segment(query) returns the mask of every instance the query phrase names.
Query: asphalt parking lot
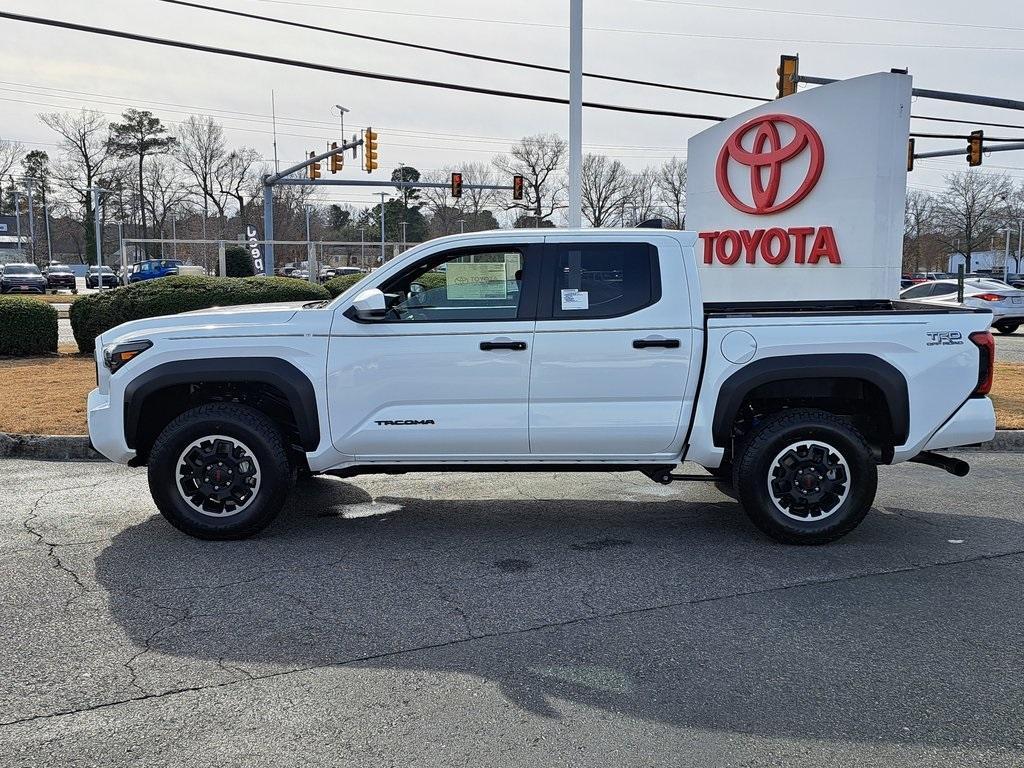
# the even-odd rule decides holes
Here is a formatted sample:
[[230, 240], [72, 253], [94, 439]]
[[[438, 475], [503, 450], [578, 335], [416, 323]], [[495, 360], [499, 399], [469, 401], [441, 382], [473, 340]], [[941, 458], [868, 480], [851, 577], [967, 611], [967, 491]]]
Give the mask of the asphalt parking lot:
[[731, 498], [712, 485], [658, 486], [639, 475], [450, 475], [311, 480], [299, 486], [284, 516], [258, 539], [228, 544], [189, 540], [165, 524], [149, 501], [144, 472], [101, 463], [0, 462], [0, 561], [5, 588], [0, 599], [0, 765], [629, 766], [848, 766], [1021, 765], [1024, 761], [1024, 508], [1019, 504], [1023, 455], [973, 454], [973, 474], [962, 480], [916, 464], [882, 469], [876, 508], [857, 532], [824, 549], [776, 546], [755, 532]]

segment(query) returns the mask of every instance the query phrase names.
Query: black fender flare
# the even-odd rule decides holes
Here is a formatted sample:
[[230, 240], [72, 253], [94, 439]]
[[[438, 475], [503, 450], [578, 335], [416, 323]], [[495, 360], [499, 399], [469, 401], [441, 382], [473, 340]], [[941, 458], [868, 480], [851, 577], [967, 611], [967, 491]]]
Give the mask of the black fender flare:
[[733, 423], [746, 396], [757, 387], [776, 381], [833, 378], [862, 380], [876, 386], [884, 396], [894, 439], [897, 445], [905, 443], [909, 435], [910, 421], [909, 393], [905, 376], [891, 364], [873, 355], [865, 354], [816, 354], [769, 357], [748, 364], [730, 376], [720, 387], [712, 425], [713, 445], [723, 448], [729, 446]]
[[319, 446], [321, 437], [315, 389], [307, 375], [285, 360], [268, 357], [227, 357], [174, 361], [158, 365], [140, 374], [126, 386], [124, 400], [124, 425], [126, 442], [129, 448], [134, 448], [143, 404], [149, 396], [165, 387], [184, 384], [215, 383], [258, 383], [272, 385], [284, 394], [294, 415], [302, 448], [307, 451], [313, 451]]

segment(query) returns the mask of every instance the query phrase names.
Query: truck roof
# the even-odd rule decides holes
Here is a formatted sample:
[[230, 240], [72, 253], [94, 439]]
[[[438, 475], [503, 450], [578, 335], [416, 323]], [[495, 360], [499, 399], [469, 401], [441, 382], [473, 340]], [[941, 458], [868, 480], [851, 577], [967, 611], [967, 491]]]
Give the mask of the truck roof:
[[527, 241], [535, 241], [540, 237], [562, 240], [568, 239], [579, 240], [612, 241], [627, 239], [647, 240], [657, 237], [668, 237], [678, 240], [681, 245], [693, 246], [697, 239], [697, 234], [691, 231], [647, 228], [518, 228], [516, 229], [490, 230], [444, 236], [427, 242], [432, 244], [457, 243], [466, 241], [493, 240], [506, 242]]

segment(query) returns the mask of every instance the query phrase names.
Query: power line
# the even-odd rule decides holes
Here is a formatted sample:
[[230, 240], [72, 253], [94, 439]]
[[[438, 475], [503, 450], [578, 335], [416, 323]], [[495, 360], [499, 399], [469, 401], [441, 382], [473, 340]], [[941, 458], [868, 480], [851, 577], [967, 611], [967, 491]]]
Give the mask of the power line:
[[1011, 124], [985, 121], [957, 119], [931, 116], [911, 115], [912, 118], [921, 120], [943, 122], [967, 125], [996, 127], [1003, 128], [1024, 130], [1024, 124]]
[[[146, 99], [127, 99], [117, 96], [84, 91], [0, 80], [0, 90], [29, 95], [63, 99], [89, 97], [85, 101], [129, 107], [138, 107], [142, 105], [157, 105], [164, 108], [171, 107], [168, 111], [194, 114], [223, 120], [232, 119], [265, 124], [271, 124], [271, 115], [267, 114]], [[396, 135], [475, 143], [515, 143], [520, 138], [507, 136], [492, 136], [451, 132], [419, 131], [381, 125], [380, 129]], [[297, 117], [283, 117], [278, 114], [278, 124], [302, 128], [327, 128], [333, 131], [337, 126], [337, 120], [328, 121]], [[678, 155], [683, 149], [675, 146], [655, 145], [606, 144], [585, 142], [584, 147], [601, 148], [675, 151]], [[295, 137], [322, 139], [322, 136], [283, 133]], [[35, 91], [55, 91], [60, 93], [39, 93]], [[237, 130], [250, 130], [233, 126], [227, 127]], [[6, 88], [2, 86], [17, 86], [17, 88]], [[74, 96], [59, 95], [67, 93]], [[32, 89], [26, 91], [18, 88]]]
[[[474, 60], [500, 64], [559, 74], [569, 74], [569, 70], [564, 68], [439, 47], [325, 27], [239, 11], [203, 5], [183, 0], [159, 0], [165, 3], [286, 26], [413, 49], [454, 56]], [[613, 82], [652, 87], [670, 90], [766, 102], [771, 99], [744, 94], [685, 86], [618, 76], [584, 72], [585, 77]]]
[[[346, 68], [280, 57], [149, 36], [45, 18], [5, 12], [0, 12], [0, 17], [16, 21], [175, 48], [319, 71], [369, 79], [522, 100], [563, 105], [568, 105], [569, 101], [564, 98], [472, 86], [418, 78]], [[727, 119], [721, 116], [590, 102], [583, 102], [584, 107], [597, 110], [720, 122]]]
[[935, 26], [1003, 31], [1024, 31], [1024, 27], [1013, 27], [953, 22], [948, 22], [920, 19], [905, 19], [886, 17], [847, 15], [819, 12], [730, 5], [722, 5], [717, 3], [693, 2], [686, 0], [633, 0], [637, 2], [668, 6], [680, 6], [710, 8], [717, 10], [727, 10], [823, 18], [864, 21], [877, 21], [889, 23], [911, 24], [915, 26]]
[[[933, 43], [893, 43], [874, 41], [827, 40], [795, 38], [771, 38], [760, 36], [747, 36], [676, 32], [661, 30], [629, 29], [588, 26], [587, 32], [597, 32], [704, 39], [734, 40], [760, 42], [781, 42], [820, 45], [869, 46], [903, 48], [937, 49], [942, 50], [955, 49], [989, 51], [1023, 51], [1020, 47], [981, 45], [937, 45]], [[525, 26], [563, 30], [568, 28], [564, 25], [539, 22], [452, 16], [336, 5], [324, 3], [296, 2], [292, 0], [256, 0], [259, 2], [300, 7], [351, 11], [433, 19], [447, 21], [462, 21], [519, 26]]]

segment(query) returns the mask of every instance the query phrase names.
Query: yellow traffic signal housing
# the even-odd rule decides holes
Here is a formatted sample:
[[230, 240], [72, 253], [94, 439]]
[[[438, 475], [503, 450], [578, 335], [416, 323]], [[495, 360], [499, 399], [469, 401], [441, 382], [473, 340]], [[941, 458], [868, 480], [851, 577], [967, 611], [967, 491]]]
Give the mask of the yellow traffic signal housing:
[[379, 167], [378, 162], [378, 134], [371, 129], [373, 128], [367, 128], [364, 132], [363, 157], [363, 167], [366, 172], [370, 173]]
[[[335, 174], [343, 169], [344, 163], [344, 159], [341, 152], [335, 154], [330, 157], [330, 173]], [[333, 150], [337, 150], [337, 143], [332, 141], [331, 148]]]
[[451, 196], [456, 199], [460, 198], [462, 194], [463, 176], [461, 172], [453, 172], [451, 175]]
[[910, 138], [908, 142], [907, 163], [907, 172], [913, 171], [914, 158], [915, 148], [915, 138]]
[[[321, 170], [320, 161], [308, 164], [308, 178], [312, 180], [319, 179], [321, 176]], [[316, 152], [309, 152], [309, 159], [316, 157]]]
[[795, 94], [797, 90], [797, 84], [793, 78], [797, 76], [799, 71], [799, 60], [798, 56], [786, 55], [782, 55], [780, 59], [780, 65], [777, 70], [778, 77], [777, 84], [777, 98], [783, 98]]
[[967, 157], [969, 166], [974, 167], [982, 165], [983, 141], [983, 130], [977, 130], [971, 132], [969, 139]]
[[524, 177], [521, 175], [513, 175], [513, 200], [522, 200], [524, 193]]

